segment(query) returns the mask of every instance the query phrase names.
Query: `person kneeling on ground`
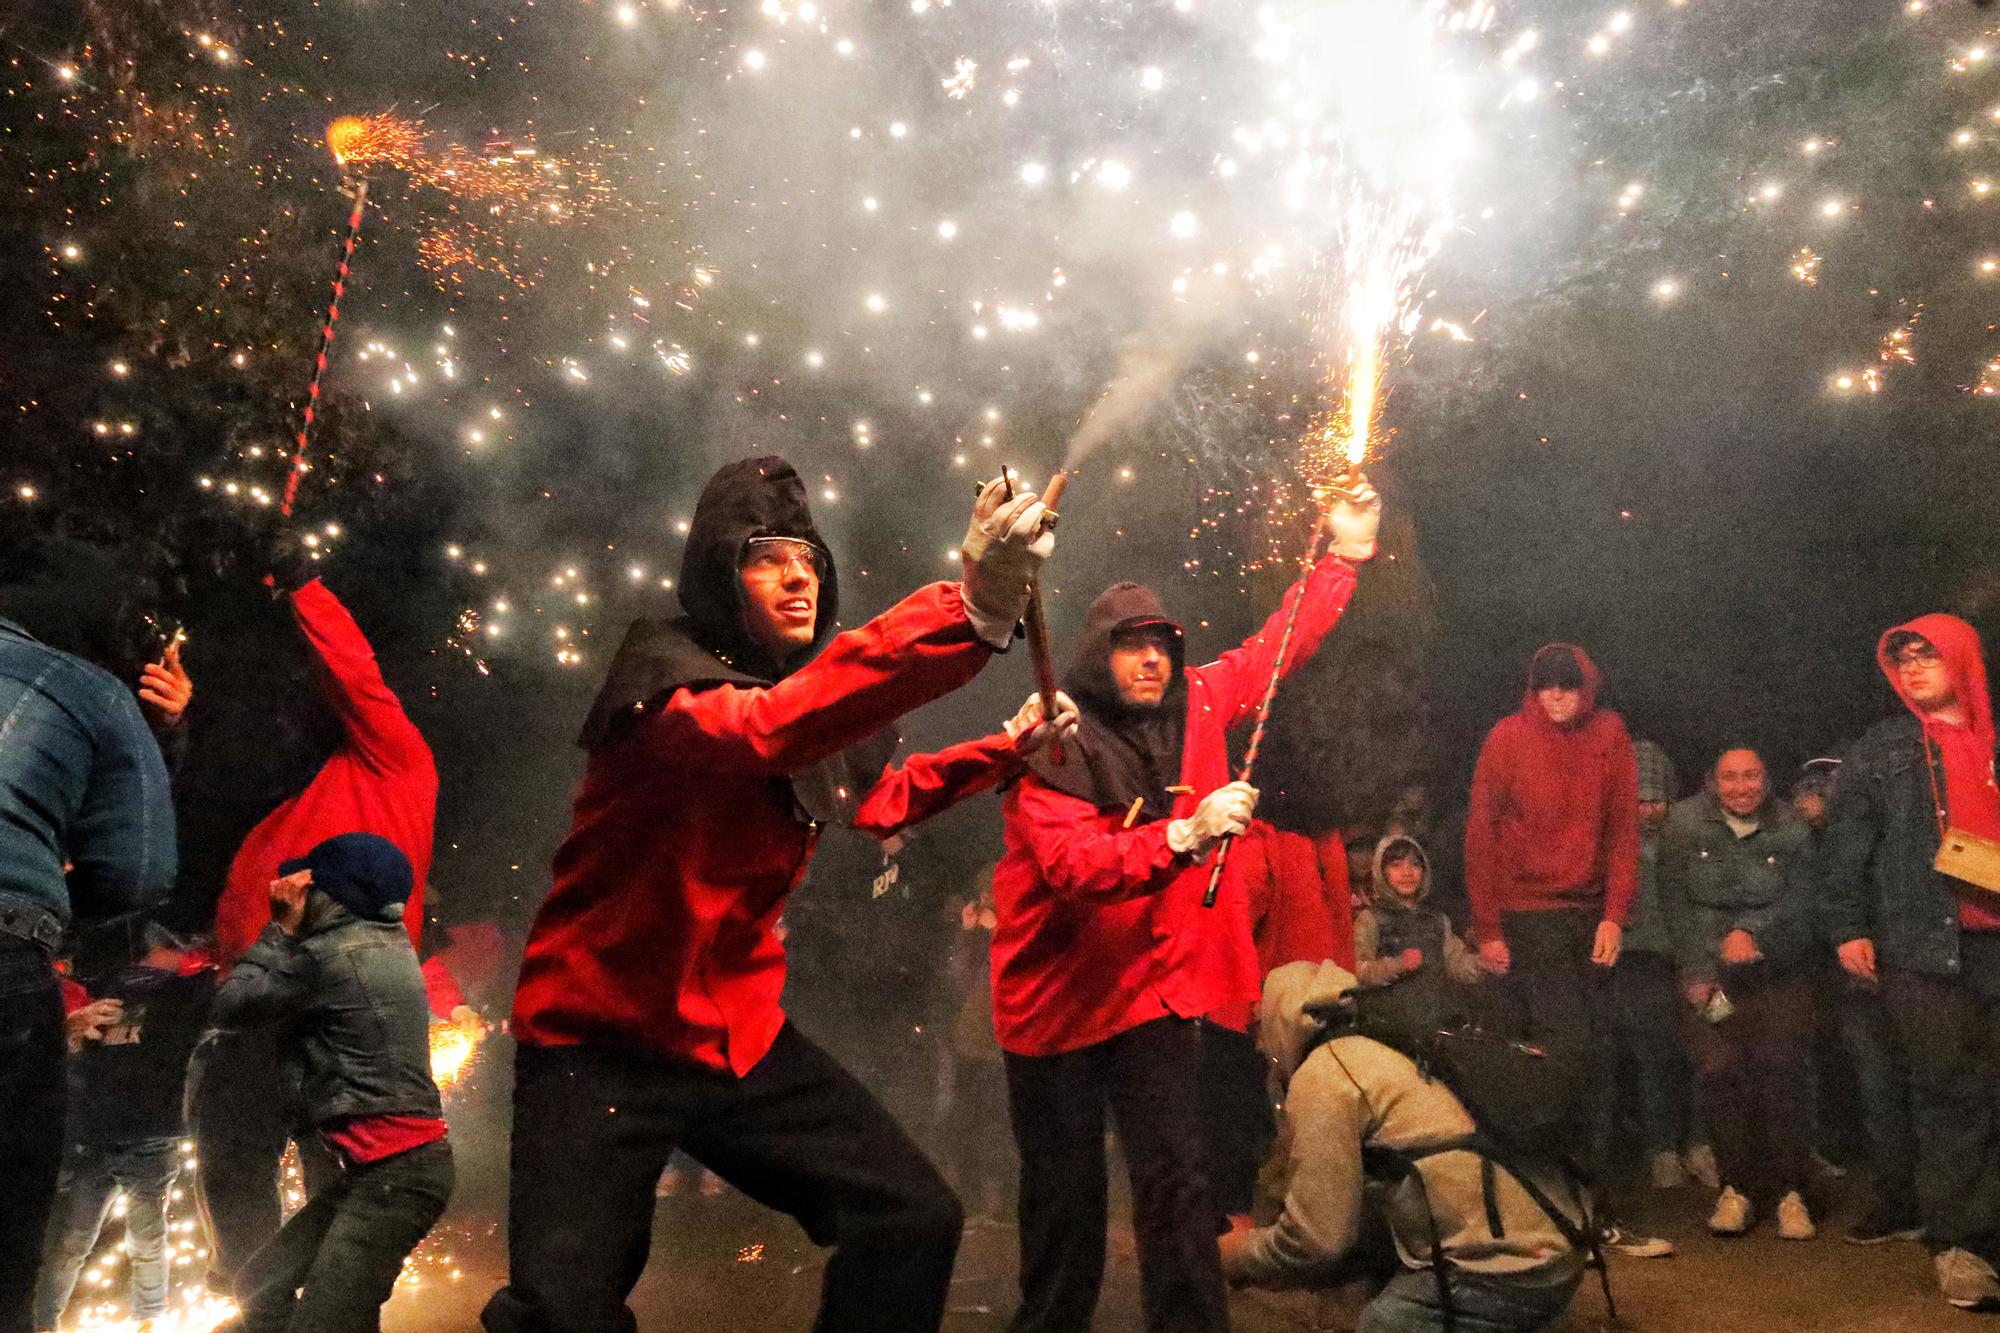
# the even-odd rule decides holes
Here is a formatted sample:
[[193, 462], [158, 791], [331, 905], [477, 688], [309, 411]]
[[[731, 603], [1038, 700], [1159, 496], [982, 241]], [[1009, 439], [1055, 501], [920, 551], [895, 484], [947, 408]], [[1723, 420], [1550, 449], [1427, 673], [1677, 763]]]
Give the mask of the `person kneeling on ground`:
[[347, 833], [322, 841], [303, 857], [282, 862], [270, 887], [271, 923], [238, 961], [213, 1001], [216, 1021], [233, 1028], [279, 1027], [284, 1058], [298, 1062], [308, 1117], [342, 1162], [341, 1178], [316, 1193], [244, 1267], [235, 1284], [241, 1315], [223, 1326], [230, 1333], [342, 1333], [379, 1328], [379, 1314], [406, 1260], [444, 1210], [455, 1176], [439, 1095], [429, 1069], [428, 1010], [420, 964], [400, 920], [413, 883], [410, 862], [388, 839], [369, 833]]
[[1475, 1134], [1479, 1128], [1458, 1098], [1399, 1051], [1355, 1032], [1337, 1016], [1352, 1008], [1357, 981], [1335, 963], [1294, 963], [1275, 970], [1264, 983], [1260, 1043], [1284, 1082], [1290, 1129], [1290, 1177], [1281, 1213], [1272, 1226], [1230, 1233], [1221, 1238], [1223, 1274], [1235, 1285], [1284, 1285], [1338, 1278], [1362, 1235], [1366, 1150], [1387, 1149], [1415, 1158], [1414, 1171], [1397, 1181], [1383, 1200], [1401, 1270], [1366, 1308], [1356, 1333], [1411, 1333], [1451, 1327], [1448, 1309], [1462, 1325], [1491, 1333], [1525, 1333], [1552, 1324], [1567, 1309], [1586, 1265], [1585, 1251], [1569, 1238], [1586, 1224], [1572, 1189], [1554, 1174], [1530, 1181], [1534, 1192], [1562, 1209], [1561, 1225], [1509, 1169], [1494, 1167], [1489, 1191], [1482, 1181], [1488, 1159], [1468, 1149], [1423, 1153], [1423, 1149]]

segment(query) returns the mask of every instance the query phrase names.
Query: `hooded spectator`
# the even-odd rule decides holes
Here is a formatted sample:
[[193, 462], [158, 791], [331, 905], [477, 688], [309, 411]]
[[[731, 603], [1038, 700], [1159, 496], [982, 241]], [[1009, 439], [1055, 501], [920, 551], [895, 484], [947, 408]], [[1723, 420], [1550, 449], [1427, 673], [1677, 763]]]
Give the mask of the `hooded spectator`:
[[1391, 1031], [1413, 1040], [1442, 1027], [1457, 1026], [1466, 1018], [1466, 1005], [1454, 991], [1457, 986], [1477, 984], [1483, 975], [1473, 951], [1460, 940], [1445, 913], [1428, 906], [1431, 867], [1423, 846], [1413, 837], [1393, 834], [1381, 840], [1372, 859], [1370, 905], [1356, 917], [1357, 977], [1361, 985], [1360, 1006], [1365, 1029], [1371, 1032]]

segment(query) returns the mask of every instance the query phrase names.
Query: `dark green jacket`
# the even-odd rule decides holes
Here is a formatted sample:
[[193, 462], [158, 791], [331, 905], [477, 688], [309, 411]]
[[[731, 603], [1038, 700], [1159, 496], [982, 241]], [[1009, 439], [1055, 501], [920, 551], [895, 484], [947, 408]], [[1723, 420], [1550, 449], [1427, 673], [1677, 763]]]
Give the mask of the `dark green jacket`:
[[1813, 859], [1809, 828], [1787, 805], [1769, 797], [1758, 814], [1759, 829], [1740, 839], [1726, 821], [1716, 796], [1703, 792], [1672, 805], [1660, 837], [1659, 868], [1662, 902], [1675, 938], [1675, 955], [1683, 981], [1716, 981], [1722, 974], [1720, 947], [1725, 936], [1737, 928], [1749, 932], [1768, 965], [1785, 966], [1805, 962], [1815, 946]]

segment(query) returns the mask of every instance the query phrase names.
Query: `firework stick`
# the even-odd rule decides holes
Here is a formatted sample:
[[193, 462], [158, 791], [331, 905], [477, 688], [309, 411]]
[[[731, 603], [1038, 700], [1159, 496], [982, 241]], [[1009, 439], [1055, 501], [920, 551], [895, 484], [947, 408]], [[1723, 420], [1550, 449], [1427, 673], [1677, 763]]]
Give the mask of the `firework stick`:
[[368, 188], [366, 178], [354, 179], [354, 202], [348, 221], [340, 260], [337, 267], [300, 424], [296, 432], [294, 451], [281, 504], [281, 514], [288, 519], [292, 515], [300, 482], [306, 466], [307, 454], [320, 400], [322, 379], [326, 371], [339, 317], [339, 309], [363, 222]]
[[[1322, 547], [1328, 535], [1328, 524], [1322, 511], [1309, 545], [1303, 573], [1294, 585], [1291, 604], [1284, 623], [1270, 677], [1257, 712], [1251, 739], [1237, 778], [1241, 782], [1250, 782], [1266, 730], [1275, 695], [1283, 674], [1306, 586], [1319, 559]], [[1366, 478], [1357, 472], [1349, 472], [1314, 490], [1324, 492], [1332, 503], [1356, 499], [1361, 493]], [[1226, 835], [1221, 841], [1203, 899], [1203, 906], [1213, 908], [1235, 835]]]
[[[1057, 679], [1039, 579], [1030, 583], [1030, 595], [1024, 619], [1031, 658], [1046, 724], [1052, 725], [1056, 714]], [[1053, 517], [1069, 478], [1068, 471], [1057, 470], [1040, 499]], [[1058, 767], [1066, 762], [1061, 740], [1054, 740], [1050, 747], [1050, 760]]]

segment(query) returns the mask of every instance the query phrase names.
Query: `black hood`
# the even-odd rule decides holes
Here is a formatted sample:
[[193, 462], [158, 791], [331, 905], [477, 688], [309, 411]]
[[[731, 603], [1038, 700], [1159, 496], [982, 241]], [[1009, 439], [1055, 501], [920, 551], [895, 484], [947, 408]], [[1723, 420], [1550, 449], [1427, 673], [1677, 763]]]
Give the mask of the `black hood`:
[[[813, 525], [802, 481], [782, 457], [768, 456], [727, 464], [710, 478], [696, 507], [683, 557], [679, 590], [683, 614], [668, 619], [638, 619], [629, 628], [579, 735], [578, 745], [594, 750], [617, 738], [621, 721], [636, 717], [680, 688], [705, 688], [723, 684], [767, 686], [807, 662], [833, 636], [838, 612], [838, 579], [831, 553]], [[808, 542], [820, 552], [822, 570], [813, 643], [782, 663], [774, 661], [749, 635], [740, 574], [741, 556], [747, 543], [758, 537], [782, 537]], [[887, 730], [788, 779], [798, 805], [811, 818], [820, 822], [846, 822], [886, 765], [897, 743], [893, 730]]]
[[[579, 736], [579, 745], [594, 749], [613, 734], [616, 720], [681, 687], [725, 684], [770, 685], [817, 653], [833, 633], [838, 611], [838, 580], [831, 554], [812, 523], [803, 484], [790, 464], [778, 456], [729, 463], [714, 474], [704, 488], [691, 523], [681, 567], [679, 595], [684, 614], [668, 619], [640, 619], [631, 624]], [[776, 662], [750, 637], [739, 570], [745, 544], [757, 537], [786, 537], [811, 543], [822, 555], [822, 570], [813, 643], [785, 662]]]
[[[1029, 767], [1043, 783], [1105, 809], [1126, 809], [1143, 798], [1142, 819], [1167, 818], [1174, 798], [1165, 788], [1178, 783], [1186, 712], [1183, 632], [1151, 590], [1137, 583], [1122, 582], [1111, 585], [1094, 600], [1073, 649], [1061, 686], [1076, 702], [1083, 716], [1075, 739], [1064, 744], [1066, 763], [1056, 766], [1047, 748], [1030, 757]], [[1175, 673], [1168, 692], [1156, 709], [1133, 709], [1124, 703], [1111, 673], [1109, 658], [1116, 633], [1153, 625], [1167, 630]]]

